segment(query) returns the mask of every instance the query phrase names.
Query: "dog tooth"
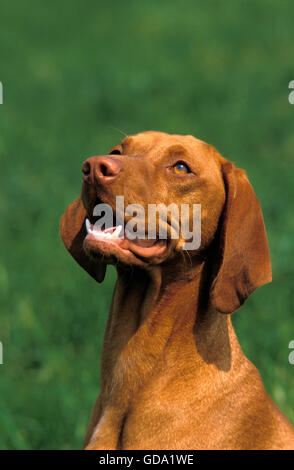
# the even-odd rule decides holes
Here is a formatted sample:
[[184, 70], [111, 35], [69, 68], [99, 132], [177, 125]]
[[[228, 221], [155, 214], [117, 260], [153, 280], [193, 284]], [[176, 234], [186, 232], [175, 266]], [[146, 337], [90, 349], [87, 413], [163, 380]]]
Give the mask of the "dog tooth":
[[92, 233], [91, 226], [90, 222], [89, 221], [87, 217], [85, 221], [87, 233], [90, 234], [88, 233]]
[[102, 233], [101, 228], [97, 222], [93, 225], [93, 232], [97, 233], [101, 233], [101, 231]]
[[117, 226], [113, 233], [112, 232], [111, 238], [114, 239], [118, 239], [122, 229], [122, 225], [118, 225], [120, 226]]

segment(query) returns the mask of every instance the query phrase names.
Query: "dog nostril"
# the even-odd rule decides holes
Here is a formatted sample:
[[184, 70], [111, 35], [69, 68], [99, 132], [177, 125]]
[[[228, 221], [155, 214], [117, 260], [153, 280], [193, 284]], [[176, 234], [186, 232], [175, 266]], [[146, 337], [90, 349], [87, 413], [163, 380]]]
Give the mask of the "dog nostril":
[[113, 174], [113, 173], [109, 167], [107, 166], [109, 165], [101, 164], [100, 167], [100, 171], [103, 177], [104, 176], [112, 176]]
[[97, 177], [102, 181], [104, 182], [113, 180], [119, 173], [121, 170], [121, 166], [119, 162], [113, 159], [111, 159], [107, 157], [108, 158], [101, 158], [98, 160], [95, 172], [96, 172], [96, 177]]
[[91, 171], [91, 167], [89, 163], [88, 162], [84, 162], [82, 167], [82, 171], [85, 176], [89, 176]]

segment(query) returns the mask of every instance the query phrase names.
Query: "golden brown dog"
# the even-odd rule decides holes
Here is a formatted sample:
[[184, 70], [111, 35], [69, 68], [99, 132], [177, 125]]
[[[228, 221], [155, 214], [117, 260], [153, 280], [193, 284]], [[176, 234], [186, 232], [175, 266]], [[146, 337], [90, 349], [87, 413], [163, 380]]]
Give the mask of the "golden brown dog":
[[[101, 392], [94, 406], [87, 433], [85, 447], [93, 449], [294, 449], [294, 429], [274, 404], [264, 389], [259, 373], [243, 353], [234, 332], [229, 314], [237, 310], [256, 288], [271, 281], [270, 255], [260, 205], [244, 172], [222, 157], [213, 147], [191, 136], [168, 135], [160, 132], [145, 132], [124, 139], [121, 144], [113, 148], [108, 156], [90, 158], [83, 165], [84, 179], [81, 196], [68, 207], [61, 220], [61, 237], [66, 247], [78, 263], [99, 282], [103, 280], [107, 263], [116, 264], [118, 277], [106, 328], [101, 365]], [[130, 240], [126, 234], [120, 240], [102, 235], [98, 237], [86, 232], [85, 219], [89, 219], [90, 232], [94, 222], [93, 209], [100, 201], [115, 207], [115, 197], [123, 194], [126, 204], [183, 204], [201, 204], [201, 247], [188, 252], [183, 250], [183, 238], [173, 239], [170, 235], [172, 219], [167, 220], [168, 233], [167, 240]]]

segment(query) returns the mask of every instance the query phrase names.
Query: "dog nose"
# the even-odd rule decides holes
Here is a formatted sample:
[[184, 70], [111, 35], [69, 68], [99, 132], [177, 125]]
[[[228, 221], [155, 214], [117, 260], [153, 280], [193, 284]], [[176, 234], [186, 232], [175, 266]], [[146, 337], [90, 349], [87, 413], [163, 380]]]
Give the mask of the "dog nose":
[[96, 157], [92, 157], [88, 159], [84, 162], [82, 167], [82, 171], [84, 175], [84, 180], [88, 183], [95, 183], [95, 182], [103, 184], [112, 182], [118, 175], [122, 169], [121, 165], [119, 161], [112, 157], [106, 156], [98, 156]]

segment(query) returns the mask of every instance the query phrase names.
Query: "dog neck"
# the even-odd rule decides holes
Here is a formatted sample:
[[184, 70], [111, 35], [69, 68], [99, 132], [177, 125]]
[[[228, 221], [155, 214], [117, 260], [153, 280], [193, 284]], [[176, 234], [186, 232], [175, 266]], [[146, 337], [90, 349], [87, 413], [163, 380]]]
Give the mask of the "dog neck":
[[117, 282], [107, 322], [102, 354], [99, 406], [95, 407], [86, 442], [90, 441], [89, 448], [118, 448], [125, 420], [134, 398], [155, 378], [162, 367], [167, 371], [172, 381], [180, 369], [182, 376], [194, 377], [195, 383], [195, 391], [200, 397], [205, 394], [205, 383], [210, 379], [213, 383], [217, 374], [223, 375], [232, 368], [232, 351], [237, 354], [239, 347], [228, 316], [215, 312], [199, 294], [204, 292], [203, 285], [208, 284], [204, 261], [192, 265], [188, 272], [171, 270], [167, 267], [158, 266], [149, 270], [136, 269], [128, 272], [119, 268]]
[[116, 392], [121, 395], [122, 386], [126, 400], [148, 381], [148, 377], [163, 357], [169, 361], [176, 360], [174, 353], [178, 349], [180, 357], [184, 354], [190, 355], [201, 366], [214, 363], [218, 369], [229, 370], [231, 358], [230, 336], [233, 330], [228, 316], [215, 312], [198, 293], [203, 291], [202, 286], [206, 284], [205, 263], [201, 262], [191, 267], [187, 273], [171, 271], [160, 266], [147, 270], [135, 269], [131, 272], [119, 269], [117, 282], [106, 328], [101, 365], [101, 387], [104, 398], [107, 402], [110, 394], [115, 401]]

